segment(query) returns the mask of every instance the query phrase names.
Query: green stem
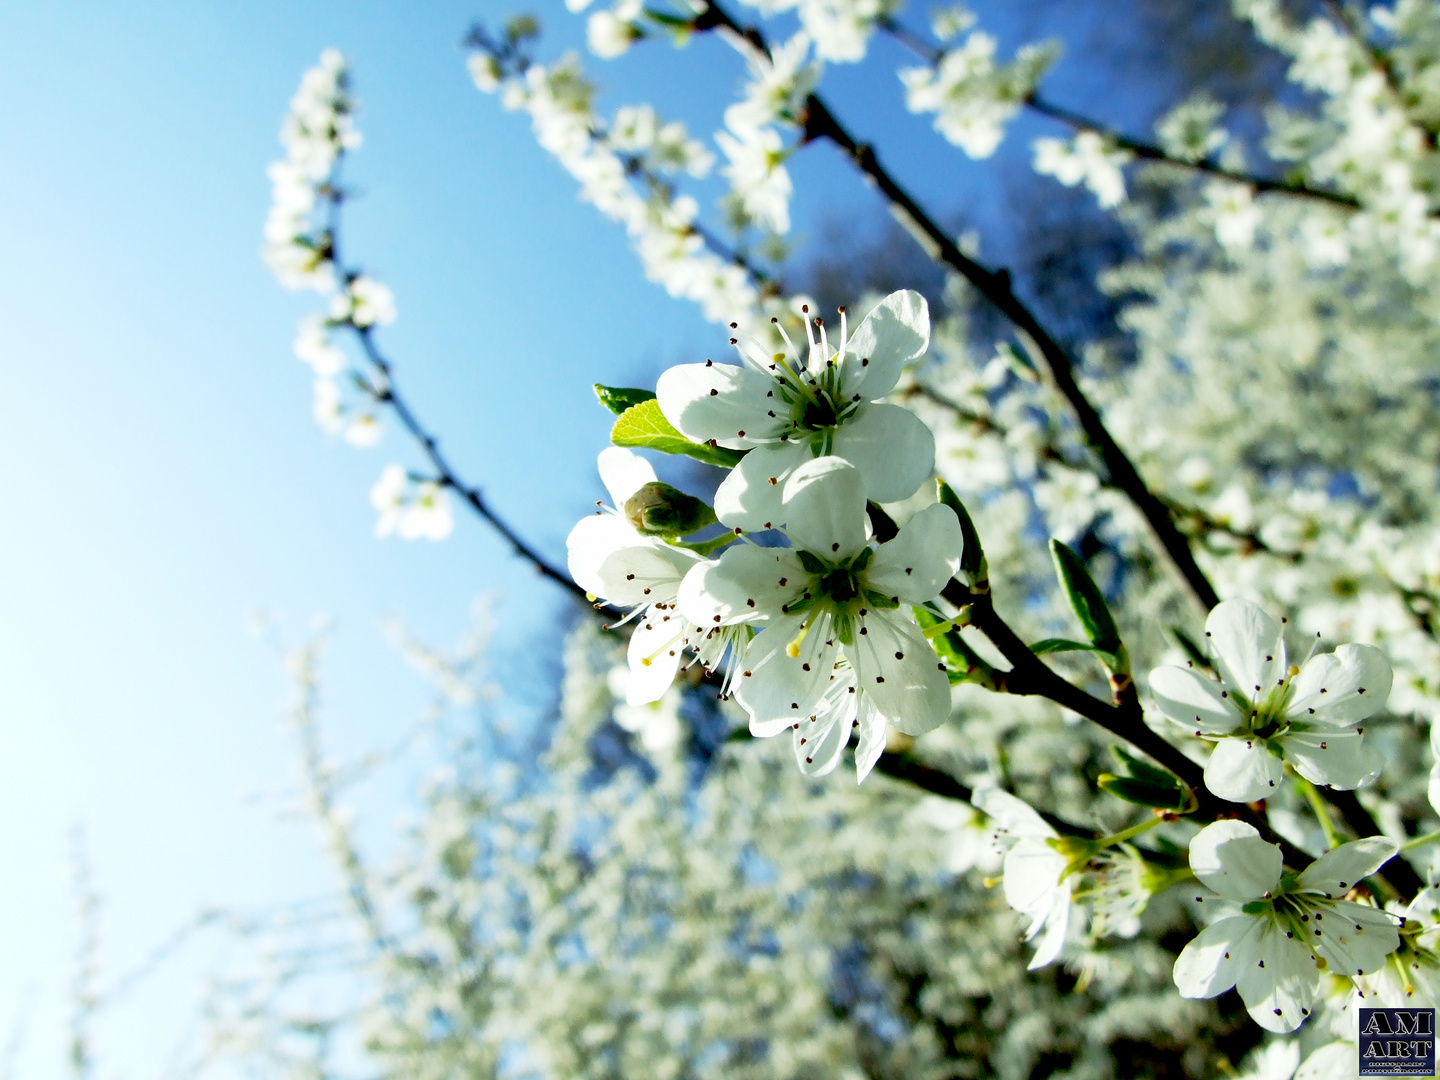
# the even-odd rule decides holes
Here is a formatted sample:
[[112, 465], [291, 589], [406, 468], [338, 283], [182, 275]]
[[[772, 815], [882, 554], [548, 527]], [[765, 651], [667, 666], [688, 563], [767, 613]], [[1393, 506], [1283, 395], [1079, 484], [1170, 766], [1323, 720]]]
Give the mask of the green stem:
[[1402, 853], [1440, 841], [1440, 830], [1417, 836], [1411, 839], [1401, 846], [1400, 851]]
[[1297, 774], [1296, 781], [1311, 807], [1326, 837], [1327, 850], [1333, 850], [1341, 843], [1325, 801], [1314, 784]]
[[1150, 818], [1111, 836], [1105, 837], [1095, 842], [1097, 852], [1125, 842], [1158, 826], [1165, 823], [1165, 819], [1157, 815]]

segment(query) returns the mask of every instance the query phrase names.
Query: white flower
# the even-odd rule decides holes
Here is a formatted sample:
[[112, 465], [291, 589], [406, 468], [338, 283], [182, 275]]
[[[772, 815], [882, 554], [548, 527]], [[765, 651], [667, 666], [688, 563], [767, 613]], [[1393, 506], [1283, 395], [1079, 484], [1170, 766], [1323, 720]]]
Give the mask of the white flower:
[[1351, 978], [1375, 972], [1400, 943], [1392, 917], [1374, 907], [1337, 899], [1394, 855], [1398, 846], [1387, 838], [1375, 837], [1349, 842], [1324, 855], [1298, 874], [1284, 872], [1280, 848], [1263, 840], [1250, 824], [1224, 819], [1205, 827], [1190, 843], [1190, 865], [1197, 878], [1216, 895], [1196, 899], [1243, 904], [1240, 914], [1229, 914], [1210, 925], [1186, 946], [1174, 964], [1173, 977], [1181, 995], [1188, 998], [1211, 998], [1235, 986], [1254, 1020], [1269, 1031], [1284, 1032], [1297, 1028], [1311, 1012], [1322, 968]]
[[1031, 920], [1024, 940], [1031, 941], [1044, 932], [1028, 965], [1030, 971], [1041, 968], [1055, 961], [1064, 945], [1068, 931], [1072, 894], [1071, 859], [1059, 849], [1057, 833], [1036, 811], [1023, 801], [995, 787], [984, 787], [974, 793], [973, 804], [995, 821], [1000, 843], [1011, 843], [1003, 862], [1004, 890], [1007, 904]]
[[1206, 621], [1206, 640], [1213, 650], [1220, 681], [1205, 678], [1190, 669], [1166, 667], [1151, 671], [1150, 689], [1162, 711], [1175, 722], [1217, 743], [1204, 772], [1206, 785], [1217, 796], [1235, 802], [1250, 802], [1270, 796], [1283, 776], [1283, 763], [1288, 761], [1306, 780], [1346, 790], [1363, 785], [1379, 768], [1378, 758], [1362, 741], [1363, 729], [1356, 724], [1383, 708], [1392, 683], [1391, 664], [1380, 651], [1368, 645], [1344, 644], [1332, 654], [1313, 655], [1301, 668], [1288, 667], [1282, 629], [1259, 607], [1245, 600], [1229, 600], [1217, 605]]
[[1223, 181], [1213, 181], [1205, 187], [1205, 195], [1218, 242], [1225, 248], [1233, 252], [1243, 251], [1253, 245], [1256, 232], [1262, 217], [1261, 210], [1254, 200], [1254, 192], [1247, 186]]
[[1389, 962], [1373, 973], [1355, 979], [1355, 996], [1351, 1003], [1351, 1011], [1358, 1017], [1358, 1006], [1402, 1008], [1418, 1003], [1427, 1005], [1440, 1000], [1440, 893], [1434, 888], [1427, 888], [1419, 893], [1409, 905], [1392, 904], [1387, 909], [1401, 919], [1400, 945]]
[[782, 234], [790, 229], [789, 202], [793, 189], [789, 174], [782, 164], [785, 155], [780, 135], [772, 128], [744, 128], [734, 136], [722, 131], [716, 134], [716, 141], [731, 163], [721, 170], [729, 181], [735, 198], [746, 216], [765, 227]]
[[467, 67], [477, 88], [486, 93], [494, 92], [499, 86], [504, 73], [497, 60], [488, 54], [478, 52], [472, 54], [467, 61]]
[[644, 705], [660, 699], [673, 682], [688, 644], [696, 649], [707, 669], [717, 664], [734, 635], [716, 634], [687, 623], [675, 606], [675, 598], [686, 573], [705, 560], [694, 552], [639, 533], [622, 511], [632, 494], [657, 478], [649, 463], [629, 450], [612, 447], [601, 452], [597, 461], [601, 478], [617, 509], [606, 508], [576, 524], [567, 538], [568, 566], [573, 579], [588, 593], [621, 607], [633, 609], [629, 618], [637, 621], [627, 650], [631, 673], [626, 699], [629, 705]]
[[1132, 159], [1129, 153], [1116, 150], [1095, 132], [1081, 131], [1071, 143], [1051, 138], [1037, 139], [1034, 144], [1035, 157], [1034, 168], [1039, 173], [1053, 176], [1068, 188], [1083, 181], [1096, 197], [1100, 207], [1109, 209], [1121, 204], [1126, 197], [1125, 184], [1121, 168]]
[[[908, 608], [933, 600], [957, 569], [961, 543], [958, 520], [948, 507], [936, 504], [919, 511], [892, 540], [875, 548], [867, 543], [864, 484], [858, 468], [837, 457], [823, 457], [797, 467], [783, 486], [780, 510], [792, 547], [783, 549], [740, 544], [687, 574], [678, 595], [682, 611], [699, 626], [755, 625], [762, 629], [737, 663], [736, 698], [750, 715], [750, 730], [756, 737], [770, 737], [790, 727], [809, 743], [838, 723], [860, 727], [861, 747], [878, 759], [886, 721], [905, 733], [920, 734], [944, 722], [950, 710], [949, 678]], [[848, 725], [831, 737], [848, 740]]]
[[918, 293], [907, 291], [887, 295], [849, 337], [843, 312], [839, 348], [831, 349], [823, 325], [817, 342], [808, 323], [809, 346], [804, 365], [786, 335], [787, 352], [778, 353], [749, 337], [735, 342], [743, 365], [690, 364], [673, 367], [662, 374], [656, 386], [660, 407], [672, 424], [689, 438], [749, 451], [716, 492], [715, 511], [724, 524], [752, 531], [779, 525], [780, 494], [791, 471], [819, 455], [835, 455], [857, 466], [865, 481], [866, 498], [885, 503], [909, 497], [930, 473], [934, 459], [934, 439], [928, 427], [907, 409], [876, 401], [892, 391], [904, 367], [924, 353], [930, 336], [927, 303]]
[[344, 427], [344, 412], [340, 387], [333, 379], [321, 377], [314, 380], [312, 414], [316, 422], [326, 434], [334, 435], [340, 433]]
[[976, 30], [958, 47], [946, 51], [935, 66], [903, 69], [898, 73], [906, 89], [907, 108], [914, 113], [935, 112], [935, 128], [972, 158], [981, 159], [992, 155], [1002, 140], [1006, 123], [1014, 116], [1055, 54], [1052, 47], [1023, 46], [1009, 65], [995, 64], [996, 38]]
[[423, 538], [438, 541], [448, 536], [454, 528], [453, 511], [446, 492], [441, 485], [433, 481], [422, 481], [412, 487], [412, 482], [402, 466], [390, 465], [385, 468], [370, 493], [371, 504], [379, 515], [376, 526], [376, 535], [382, 537], [395, 533], [404, 539]]
[[1250, 1055], [1243, 1071], [1235, 1076], [1233, 1080], [1291, 1080], [1300, 1062], [1300, 1048], [1296, 1042], [1289, 1040], [1278, 1040], [1259, 1048]]
[[795, 121], [802, 113], [804, 101], [819, 80], [821, 66], [807, 60], [811, 42], [808, 34], [802, 31], [783, 44], [772, 47], [768, 54], [760, 50], [747, 48], [746, 55], [752, 78], [746, 87], [744, 99], [726, 108], [725, 124], [732, 131], [762, 128], [781, 120]]
[[1338, 1041], [1321, 1046], [1309, 1055], [1294, 1074], [1293, 1080], [1358, 1080], [1358, 1046], [1352, 1042]]
[[658, 700], [640, 705], [629, 704], [631, 673], [629, 666], [618, 666], [611, 669], [607, 681], [611, 692], [619, 701], [611, 714], [617, 725], [626, 731], [637, 735], [643, 748], [653, 753], [669, 749], [678, 743], [683, 733], [678, 711], [683, 697], [678, 686], [672, 684]]
[[332, 304], [332, 316], [338, 319], [348, 318], [355, 326], [363, 328], [373, 325], [388, 325], [396, 319], [396, 308], [392, 291], [384, 284], [364, 276], [353, 278], [342, 294], [336, 296]]
[[587, 44], [592, 53], [604, 59], [612, 59], [625, 53], [634, 41], [641, 36], [631, 22], [611, 10], [594, 12], [587, 21]]
[[303, 319], [293, 346], [295, 354], [301, 361], [309, 365], [317, 377], [330, 377], [338, 374], [347, 366], [344, 352], [330, 340], [328, 319], [316, 313]]

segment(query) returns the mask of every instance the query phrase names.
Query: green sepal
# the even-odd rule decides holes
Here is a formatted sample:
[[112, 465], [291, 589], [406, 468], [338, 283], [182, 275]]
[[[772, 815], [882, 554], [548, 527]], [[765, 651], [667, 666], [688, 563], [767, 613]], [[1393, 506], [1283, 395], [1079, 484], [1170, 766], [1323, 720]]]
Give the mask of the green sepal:
[[825, 574], [829, 568], [824, 562], [812, 553], [803, 549], [795, 548], [794, 553], [806, 571], [811, 575], [818, 576]]
[[864, 594], [865, 601], [872, 607], [882, 610], [891, 610], [900, 607], [898, 598], [884, 595], [873, 590], [865, 589]]
[[951, 509], [956, 515], [960, 524], [963, 542], [959, 571], [972, 586], [988, 580], [988, 567], [978, 533], [965, 507], [954, 491], [944, 480], [937, 480], [939, 501]]
[[970, 648], [952, 622], [922, 607], [913, 607], [912, 611], [922, 632], [931, 643], [944, 666], [951, 685], [972, 682], [995, 690], [996, 685], [994, 669]]
[[1138, 757], [1122, 746], [1114, 745], [1112, 750], [1123, 769], [1134, 779], [1155, 785], [1177, 787], [1179, 783], [1171, 773]]
[[628, 408], [620, 414], [612, 428], [611, 441], [615, 446], [649, 449], [663, 453], [683, 455], [724, 468], [732, 468], [745, 456], [741, 452], [705, 443], [697, 443], [688, 439], [671, 425], [653, 397]]
[[626, 517], [637, 532], [647, 536], [678, 537], [689, 535], [716, 523], [717, 519], [712, 507], [703, 501], [660, 481], [651, 481], [641, 486], [625, 503], [623, 510]]
[[1062, 638], [1048, 638], [1030, 645], [1031, 651], [1037, 655], [1048, 653], [1079, 651], [1093, 652], [1099, 654], [1104, 662], [1112, 668], [1115, 664], [1115, 658], [1114, 654], [1095, 645]]
[[645, 401], [655, 399], [655, 392], [637, 388], [611, 387], [596, 383], [592, 386], [600, 403], [616, 415], [620, 415], [628, 409]]
[[1107, 773], [1099, 776], [1097, 783], [1102, 790], [1129, 803], [1152, 808], [1180, 812], [1191, 808], [1191, 794], [1181, 786], [1156, 784], [1131, 777], [1122, 777]]
[[734, 542], [736, 538], [733, 533], [727, 532], [706, 541], [692, 541], [688, 542], [668, 537], [663, 538], [667, 543], [693, 552], [703, 557], [708, 556]]
[[1053, 538], [1050, 545], [1058, 580], [1072, 609], [1091, 642], [1098, 651], [1118, 656], [1122, 647], [1118, 629], [1101, 593], [1091, 577], [1083, 560], [1071, 548]]

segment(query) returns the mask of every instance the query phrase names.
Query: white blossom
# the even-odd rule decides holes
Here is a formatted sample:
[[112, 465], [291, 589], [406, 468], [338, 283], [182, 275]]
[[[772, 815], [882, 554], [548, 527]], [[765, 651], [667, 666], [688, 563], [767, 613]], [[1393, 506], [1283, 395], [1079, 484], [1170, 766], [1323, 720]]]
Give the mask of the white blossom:
[[414, 482], [400, 465], [388, 465], [370, 491], [370, 501], [378, 515], [375, 534], [382, 537], [395, 533], [405, 540], [422, 538], [437, 541], [445, 538], [454, 530], [453, 510], [446, 491], [440, 484], [429, 480]]
[[1091, 131], [1081, 131], [1070, 142], [1049, 138], [1037, 139], [1034, 144], [1036, 173], [1053, 176], [1064, 185], [1072, 187], [1082, 182], [1095, 194], [1100, 207], [1108, 209], [1120, 205], [1126, 196], [1122, 167], [1131, 160], [1131, 154], [1112, 148], [1101, 135]]
[[[933, 601], [958, 568], [961, 541], [958, 520], [948, 507], [934, 504], [917, 513], [892, 540], [873, 548], [866, 539], [865, 487], [859, 469], [842, 459], [828, 455], [799, 465], [783, 485], [779, 514], [792, 547], [777, 549], [744, 544], [729, 547], [716, 562], [698, 566], [687, 575], [679, 594], [680, 609], [698, 626], [754, 626], [760, 631], [737, 662], [736, 698], [749, 715], [751, 734], [767, 738], [789, 728], [805, 739], [836, 722], [858, 726], [861, 743], [878, 759], [886, 721], [905, 733], [919, 734], [945, 722], [950, 710], [949, 681], [942, 664], [915, 622], [908, 606]], [[848, 728], [833, 736], [848, 739]]]
[[1174, 981], [1183, 997], [1211, 998], [1235, 986], [1255, 1022], [1270, 1031], [1287, 1032], [1299, 1026], [1312, 1010], [1322, 968], [1353, 977], [1375, 972], [1400, 943], [1393, 919], [1374, 907], [1338, 898], [1394, 855], [1398, 846], [1388, 838], [1374, 837], [1345, 844], [1322, 856], [1297, 875], [1284, 873], [1280, 848], [1262, 839], [1251, 824], [1224, 819], [1203, 828], [1190, 844], [1190, 868], [1212, 895], [1196, 899], [1221, 906], [1244, 905], [1239, 913], [1227, 914], [1209, 925], [1183, 949], [1174, 966]]
[[1217, 796], [1238, 803], [1271, 797], [1283, 775], [1283, 762], [1289, 762], [1306, 780], [1343, 789], [1359, 787], [1378, 771], [1379, 761], [1362, 740], [1364, 728], [1356, 725], [1383, 708], [1393, 679], [1389, 663], [1379, 650], [1367, 645], [1344, 644], [1331, 654], [1312, 655], [1301, 667], [1289, 666], [1282, 630], [1260, 607], [1242, 599], [1218, 604], [1206, 621], [1206, 642], [1213, 651], [1218, 682], [1187, 668], [1163, 667], [1150, 673], [1150, 689], [1162, 711], [1174, 722], [1217, 744], [1205, 768], [1205, 783]]
[[843, 312], [838, 346], [832, 348], [823, 325], [817, 338], [807, 321], [808, 347], [803, 360], [782, 328], [786, 351], [781, 353], [748, 336], [733, 340], [742, 361], [741, 365], [694, 364], [672, 367], [662, 374], [656, 387], [660, 406], [670, 423], [691, 439], [749, 451], [717, 490], [715, 510], [724, 524], [752, 531], [780, 523], [779, 502], [787, 478], [797, 467], [819, 455], [836, 455], [859, 468], [869, 498], [881, 503], [911, 496], [931, 471], [934, 458], [933, 438], [925, 424], [904, 408], [878, 401], [893, 389], [904, 368], [924, 353], [929, 340], [929, 316], [925, 299], [915, 292], [896, 292], [883, 299], [851, 335]]

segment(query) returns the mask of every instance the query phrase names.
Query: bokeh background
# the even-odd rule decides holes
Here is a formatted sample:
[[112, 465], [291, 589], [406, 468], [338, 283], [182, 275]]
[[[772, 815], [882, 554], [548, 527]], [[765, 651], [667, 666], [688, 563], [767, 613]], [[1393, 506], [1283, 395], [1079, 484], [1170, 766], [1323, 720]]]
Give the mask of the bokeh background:
[[[570, 525], [601, 492], [592, 465], [609, 425], [588, 384], [647, 384], [664, 365], [722, 350], [722, 333], [644, 279], [620, 229], [577, 201], [572, 181], [533, 143], [526, 120], [473, 89], [459, 42], [476, 18], [495, 24], [517, 8], [480, 2], [9, 4], [0, 8], [0, 521], [0, 1077], [64, 1076], [78, 933], [74, 861], [80, 848], [101, 904], [98, 987], [122, 990], [99, 1011], [93, 1048], [103, 1076], [160, 1076], [202, 1037], [196, 997], [207, 973], [240, 945], [223, 934], [196, 934], [150, 969], [147, 961], [206, 909], [273, 910], [335, 888], [310, 827], [289, 812], [299, 785], [293, 744], [279, 717], [289, 691], [275, 642], [304, 640], [319, 613], [334, 620], [324, 695], [327, 741], [338, 757], [389, 744], [426, 709], [427, 690], [379, 628], [390, 613], [439, 644], [464, 633], [473, 597], [493, 594], [500, 628], [495, 643], [517, 716], [546, 707], [568, 602], [467, 516], [444, 544], [375, 539], [368, 490], [385, 463], [420, 461], [398, 430], [363, 452], [322, 434], [310, 418], [309, 373], [290, 353], [295, 324], [315, 300], [282, 292], [258, 255], [279, 121], [301, 72], [331, 45], [351, 60], [365, 142], [347, 174], [365, 196], [347, 211], [347, 255], [395, 290], [401, 317], [381, 337], [411, 400], [465, 477], [483, 487], [495, 508], [558, 561]], [[1242, 107], [1274, 79], [1262, 60], [1228, 57], [1212, 26], [1227, 5], [1115, 0], [1088, 6], [1032, 0], [974, 5], [1005, 51], [1047, 30], [1065, 38], [1069, 54], [1046, 83], [1072, 103], [1132, 129], [1202, 76]], [[1051, 185], [1039, 202], [1024, 164], [1034, 121], [1021, 122], [995, 162], [970, 163], [903, 108], [892, 44], [877, 44], [873, 66], [832, 70], [826, 88], [893, 169], [959, 229], [975, 228], [991, 260], [1063, 259], [1052, 224], [1088, 220], [1077, 199]], [[825, 147], [795, 157], [794, 281], [813, 284], [865, 246], [903, 266], [878, 202]], [[738, 59], [718, 42], [699, 40], [682, 53], [656, 43], [597, 70], [608, 108], [651, 100], [708, 136], [741, 80]], [[363, 791], [361, 836], [382, 849], [428, 760], [423, 749]], [[584, 22], [550, 2], [533, 5], [545, 28], [542, 56], [583, 45]], [[1164, 36], [1183, 63], [1156, 70], [1147, 44]], [[1062, 318], [1074, 315], [1063, 295], [1038, 298]], [[1175, 48], [1179, 32], [1210, 50]]]

